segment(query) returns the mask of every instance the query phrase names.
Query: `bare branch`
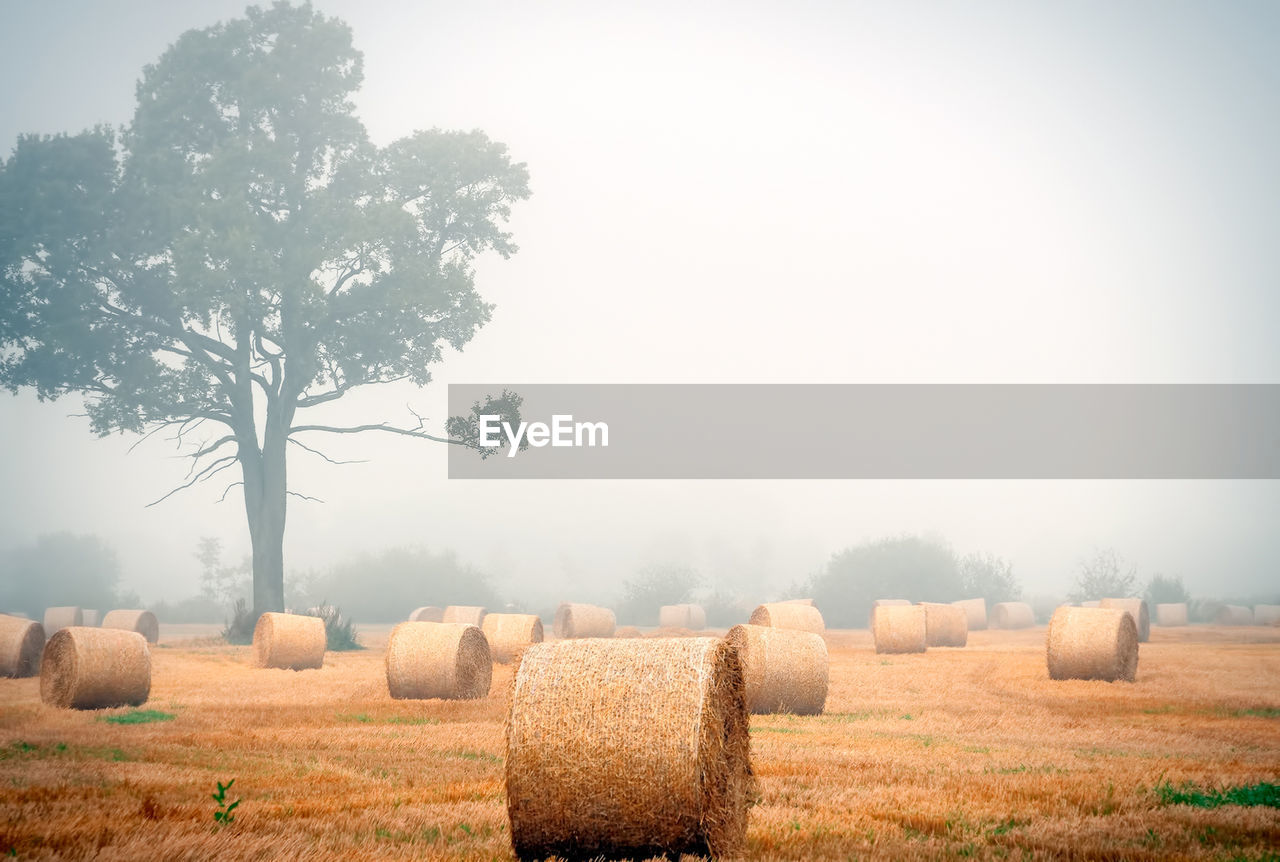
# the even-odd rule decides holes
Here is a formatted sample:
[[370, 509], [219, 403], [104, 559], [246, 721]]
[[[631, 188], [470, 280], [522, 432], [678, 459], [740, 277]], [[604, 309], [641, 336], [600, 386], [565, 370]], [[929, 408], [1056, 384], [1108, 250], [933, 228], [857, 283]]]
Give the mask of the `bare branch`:
[[419, 430], [398, 428], [384, 423], [375, 424], [345, 427], [321, 425], [306, 425], [294, 426], [290, 428], [289, 434], [311, 431], [344, 434], [362, 433], [368, 431], [380, 431], [444, 443], [467, 446], [473, 445], [468, 441], [435, 436]]
[[332, 464], [338, 465], [364, 463], [368, 463], [367, 459], [353, 460], [336, 460], [328, 456], [324, 453], [309, 446], [291, 437], [287, 441], [296, 445], [307, 451], [317, 455]]
[[221, 496], [216, 502], [219, 503], [223, 502], [232, 488], [244, 485], [243, 481], [238, 481], [230, 484], [225, 488]]
[[234, 464], [238, 461], [238, 456], [225, 456], [214, 461], [208, 465], [198, 473], [183, 484], [173, 489], [160, 498], [146, 505], [146, 507], [154, 506], [180, 491], [191, 487], [198, 482], [211, 478]]
[[324, 500], [306, 495], [293, 491], [287, 491], [286, 493], [290, 496], [298, 497], [304, 500], [321, 503], [325, 503]]

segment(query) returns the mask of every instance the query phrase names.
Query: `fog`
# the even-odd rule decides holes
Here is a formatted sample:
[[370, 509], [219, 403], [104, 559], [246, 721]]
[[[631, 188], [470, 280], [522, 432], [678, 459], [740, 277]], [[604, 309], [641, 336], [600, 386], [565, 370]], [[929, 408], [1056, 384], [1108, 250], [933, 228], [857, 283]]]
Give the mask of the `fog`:
[[[1273, 237], [1280, 220], [1280, 8], [1270, 3], [849, 4], [837, 3], [679, 5], [343, 3], [316, 4], [351, 24], [366, 63], [358, 113], [379, 145], [419, 128], [481, 128], [529, 166], [533, 195], [512, 214], [517, 256], [481, 259], [476, 283], [495, 315], [463, 353], [449, 355], [426, 390], [393, 385], [342, 399], [324, 419], [406, 422], [409, 408], [443, 423], [446, 383], [1057, 383], [1280, 383], [1280, 246]], [[455, 550], [513, 599], [612, 601], [622, 580], [651, 562], [690, 564], [716, 584], [767, 598], [819, 570], [834, 551], [859, 542], [902, 533], [943, 536], [958, 552], [989, 551], [1009, 559], [1028, 593], [1066, 593], [1081, 557], [1112, 546], [1146, 578], [1155, 572], [1182, 575], [1193, 594], [1241, 595], [1279, 588], [1280, 484], [1268, 481], [825, 481], [448, 481], [442, 445], [367, 435], [331, 441], [325, 452], [366, 462], [336, 467], [300, 450], [290, 454], [290, 487], [325, 502], [290, 501], [286, 570], [320, 570], [357, 552], [407, 544]], [[232, 558], [249, 552], [242, 503], [215, 481], [146, 507], [181, 481], [188, 465], [164, 439], [93, 438], [74, 398], [43, 404], [27, 393], [0, 396], [0, 549], [58, 530], [98, 534], [119, 549], [127, 584], [149, 602], [180, 599], [198, 590], [197, 539], [220, 536]], [[242, 13], [242, 3], [56, 2], [6, 10], [0, 43], [0, 144], [7, 153], [21, 132], [51, 133], [130, 121], [135, 79], [182, 31]], [[762, 434], [797, 418], [761, 415], [748, 418]]]

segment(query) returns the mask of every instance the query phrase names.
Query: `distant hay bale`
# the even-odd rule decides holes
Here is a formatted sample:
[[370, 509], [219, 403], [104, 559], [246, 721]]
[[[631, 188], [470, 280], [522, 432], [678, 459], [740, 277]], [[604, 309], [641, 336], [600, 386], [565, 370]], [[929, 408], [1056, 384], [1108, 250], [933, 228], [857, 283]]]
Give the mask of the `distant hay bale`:
[[39, 622], [8, 615], [0, 615], [0, 677], [18, 678], [35, 676], [40, 670], [41, 656], [45, 646], [45, 636], [43, 627]]
[[397, 699], [478, 699], [489, 695], [492, 674], [492, 658], [488, 641], [481, 629], [469, 624], [418, 622], [403, 622], [394, 627], [388, 641], [385, 662], [387, 682], [391, 697]]
[[518, 858], [569, 857], [648, 858], [655, 855], [708, 854], [714, 857], [738, 857], [744, 851], [748, 804], [754, 793], [749, 754], [748, 716], [738, 651], [720, 638], [696, 638], [649, 641], [602, 639], [546, 643], [527, 650], [513, 682], [507, 731], [506, 792], [512, 842]]
[[480, 628], [487, 613], [487, 608], [476, 606], [459, 606], [449, 605], [443, 612], [440, 622], [450, 623], [469, 624]]
[[117, 629], [69, 627], [56, 632], [45, 647], [40, 674], [41, 699], [46, 704], [62, 708], [93, 709], [140, 705], [148, 699], [151, 682], [151, 658], [145, 638], [138, 633]]
[[416, 609], [409, 616], [408, 621], [421, 622], [443, 622], [444, 609], [436, 606], [424, 606]]
[[752, 625], [734, 625], [724, 638], [737, 649], [742, 667], [748, 711], [758, 714], [785, 712], [799, 714], [820, 714], [824, 708], [829, 686], [829, 664], [826, 643], [820, 635], [796, 630]]
[[1083, 601], [1080, 603], [1080, 607], [1085, 608], [1095, 609], [1100, 607], [1101, 605], [1100, 601], [1096, 600], [1091, 600], [1087, 601]]
[[128, 610], [112, 610], [103, 617], [101, 623], [101, 628], [110, 628], [136, 632], [144, 637], [148, 643], [158, 643], [159, 627], [158, 621], [153, 613], [147, 610], [130, 609]]
[[1134, 682], [1139, 653], [1137, 626], [1131, 613], [1121, 608], [1078, 608], [1063, 606], [1055, 611], [1049, 623], [1046, 641], [1047, 661], [1050, 678], [1056, 680], [1075, 679]]
[[965, 611], [968, 631], [986, 630], [988, 623], [986, 603], [984, 598], [974, 598], [952, 602], [953, 605], [961, 608]]
[[751, 614], [749, 624], [806, 631], [821, 635], [825, 632], [825, 623], [819, 610], [812, 606], [790, 603], [766, 603], [758, 606]]
[[82, 625], [86, 627], [99, 627], [101, 622], [98, 609], [82, 609]]
[[665, 605], [660, 608], [659, 619], [659, 627], [666, 628], [685, 628], [697, 631], [706, 628], [706, 612], [700, 605], [694, 604]]
[[963, 647], [967, 645], [968, 625], [968, 615], [964, 608], [951, 604], [923, 602], [919, 605], [925, 609], [927, 645], [931, 647]]
[[1186, 603], [1156, 603], [1156, 624], [1162, 627], [1178, 627], [1188, 625], [1188, 607]]
[[44, 613], [43, 628], [47, 638], [51, 638], [59, 630], [66, 627], [83, 625], [83, 616], [81, 608], [70, 606], [48, 607]]
[[644, 635], [639, 628], [635, 626], [622, 626], [615, 629], [614, 638], [639, 638]]
[[530, 645], [543, 642], [544, 636], [544, 628], [541, 620], [537, 615], [519, 614], [491, 613], [486, 615], [481, 628], [487, 640], [492, 660], [501, 663], [509, 663], [518, 659], [521, 653]]
[[992, 628], [1001, 629], [1020, 629], [1034, 626], [1034, 613], [1030, 605], [1022, 602], [1002, 602], [993, 604], [990, 617], [990, 624]]
[[1223, 605], [1215, 611], [1214, 624], [1229, 626], [1246, 626], [1254, 624], [1253, 611], [1247, 606]]
[[587, 604], [563, 603], [557, 608], [552, 629], [558, 639], [596, 638], [612, 638], [616, 627], [616, 618], [613, 610]]
[[1137, 627], [1139, 643], [1149, 642], [1150, 633], [1150, 624], [1149, 613], [1146, 601], [1136, 597], [1127, 598], [1104, 598], [1100, 600], [1099, 608], [1116, 608], [1127, 611], [1133, 616]]
[[322, 619], [315, 616], [265, 612], [258, 618], [253, 635], [254, 667], [297, 670], [322, 668], [327, 642], [325, 626]]
[[1266, 604], [1259, 604], [1254, 606], [1253, 611], [1254, 625], [1280, 625], [1280, 605]]
[[927, 629], [925, 609], [919, 606], [903, 605], [881, 605], [873, 609], [871, 624], [876, 653], [914, 653], [925, 652], [927, 647]]

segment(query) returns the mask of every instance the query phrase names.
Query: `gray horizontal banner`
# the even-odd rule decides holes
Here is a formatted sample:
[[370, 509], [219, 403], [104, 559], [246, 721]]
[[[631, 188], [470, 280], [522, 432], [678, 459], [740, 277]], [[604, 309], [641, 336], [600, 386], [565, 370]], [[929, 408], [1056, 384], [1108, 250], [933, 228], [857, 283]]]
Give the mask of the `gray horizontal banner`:
[[[683, 384], [564, 385], [468, 384], [449, 386], [449, 415], [470, 417], [479, 448], [449, 446], [449, 477], [462, 479], [1280, 479], [1280, 385], [739, 385]], [[478, 418], [473, 407], [506, 391], [521, 396], [520, 423]], [[525, 448], [511, 447], [513, 437]]]

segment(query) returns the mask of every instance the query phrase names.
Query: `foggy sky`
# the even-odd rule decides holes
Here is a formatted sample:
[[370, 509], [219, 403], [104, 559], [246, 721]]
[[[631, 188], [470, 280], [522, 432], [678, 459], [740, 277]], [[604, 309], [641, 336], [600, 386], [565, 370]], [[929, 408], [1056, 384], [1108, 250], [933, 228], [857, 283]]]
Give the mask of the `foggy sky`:
[[[352, 25], [367, 71], [358, 112], [379, 145], [420, 128], [481, 128], [529, 165], [533, 197], [516, 206], [510, 228], [522, 250], [510, 260], [482, 259], [476, 285], [497, 312], [462, 355], [449, 355], [428, 390], [392, 386], [347, 398], [318, 418], [406, 421], [406, 405], [442, 422], [445, 383], [1280, 382], [1280, 244], [1273, 239], [1280, 220], [1280, 8], [1271, 3], [837, 3], [676, 5], [364, 3], [317, 3]], [[1182, 574], [1194, 593], [1226, 595], [1280, 588], [1280, 486], [1273, 482], [449, 482], [440, 445], [368, 436], [334, 441], [325, 451], [369, 463], [334, 468], [299, 450], [290, 455], [291, 486], [326, 503], [290, 502], [286, 569], [319, 569], [355, 551], [410, 544], [455, 549], [512, 596], [610, 601], [620, 580], [650, 561], [688, 562], [721, 584], [764, 593], [807, 577], [843, 546], [900, 532], [941, 534], [960, 552], [987, 550], [1011, 559], [1028, 592], [1065, 593], [1081, 556], [1113, 546], [1141, 572]], [[58, 529], [98, 533], [119, 548], [128, 581], [147, 601], [181, 599], [197, 590], [196, 539], [219, 535], [234, 558], [249, 548], [241, 500], [211, 483], [147, 509], [186, 473], [171, 444], [91, 437], [75, 403], [0, 395], [0, 549]], [[241, 2], [0, 3], [0, 145], [7, 154], [21, 132], [49, 133], [130, 121], [136, 78], [182, 31], [242, 13]], [[790, 417], [755, 416], [763, 432]]]

